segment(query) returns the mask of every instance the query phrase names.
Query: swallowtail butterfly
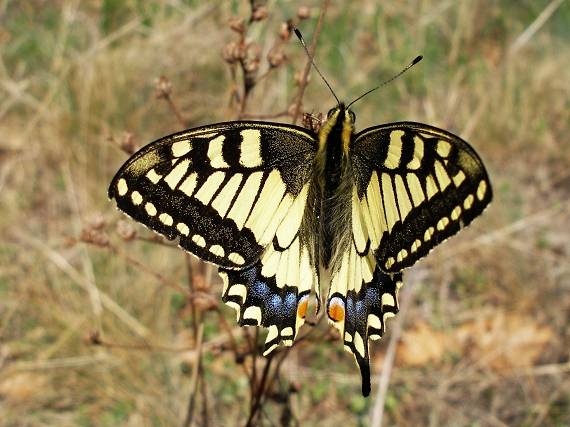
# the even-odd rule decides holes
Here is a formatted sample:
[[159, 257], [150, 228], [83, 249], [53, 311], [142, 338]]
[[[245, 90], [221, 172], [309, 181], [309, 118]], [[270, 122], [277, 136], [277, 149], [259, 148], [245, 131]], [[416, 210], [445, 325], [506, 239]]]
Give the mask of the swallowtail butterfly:
[[369, 340], [379, 339], [384, 333], [387, 319], [398, 312], [398, 290], [402, 284], [402, 270], [411, 266], [438, 244], [467, 225], [485, 209], [492, 197], [491, 185], [482, 161], [472, 147], [458, 136], [428, 125], [410, 122], [390, 123], [355, 132], [355, 113], [340, 101], [328, 114], [318, 132], [294, 125], [254, 121], [235, 121], [204, 126], [169, 135], [149, 144], [136, 153], [120, 168], [110, 185], [108, 193], [124, 213], [171, 240], [178, 239], [180, 246], [203, 260], [217, 265], [224, 284], [222, 300], [237, 311], [239, 325], [260, 325], [268, 328], [264, 354], [268, 354], [280, 344], [291, 345], [304, 321], [311, 291], [315, 291], [320, 303], [321, 273], [327, 270], [330, 280], [325, 309], [329, 321], [340, 331], [346, 349], [354, 354], [362, 375], [362, 394], [370, 394]]

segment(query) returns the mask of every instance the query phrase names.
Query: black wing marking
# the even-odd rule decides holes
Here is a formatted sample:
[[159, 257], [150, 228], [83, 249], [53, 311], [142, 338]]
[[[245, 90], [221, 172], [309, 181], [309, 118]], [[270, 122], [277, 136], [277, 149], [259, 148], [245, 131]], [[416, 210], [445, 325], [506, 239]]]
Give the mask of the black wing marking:
[[255, 265], [239, 271], [223, 269], [219, 271], [224, 283], [223, 301], [236, 310], [239, 325], [261, 325], [269, 328], [265, 344], [264, 355], [270, 354], [280, 343], [291, 346], [300, 326], [304, 323], [311, 290], [318, 287], [318, 274], [311, 248], [313, 243], [302, 243], [302, 233], [296, 233], [293, 239], [283, 247], [276, 237], [273, 243], [267, 247], [262, 257]]
[[396, 272], [412, 265], [439, 243], [456, 233], [480, 214], [492, 199], [492, 189], [487, 173], [479, 156], [466, 142], [451, 133], [423, 124], [404, 122], [369, 128], [356, 135], [350, 146], [350, 155], [357, 193], [357, 207], [353, 207], [353, 225], [355, 220], [362, 224], [362, 232], [354, 233], [357, 249], [364, 248], [368, 242], [385, 272]]
[[384, 334], [386, 320], [398, 313], [398, 301], [397, 292], [402, 284], [402, 273], [388, 274], [383, 272], [377, 264], [374, 256], [371, 251], [368, 255], [359, 255], [356, 251], [355, 246], [351, 245], [350, 249], [344, 254], [338, 270], [332, 273], [331, 282], [326, 307], [329, 320], [340, 332], [344, 343], [345, 349], [354, 355], [362, 377], [362, 395], [368, 396], [371, 388], [370, 381], [369, 339], [379, 339]]
[[120, 169], [109, 186], [109, 197], [115, 199], [119, 208], [131, 217], [170, 239], [179, 238], [180, 246], [207, 261], [231, 269], [239, 269], [254, 264], [260, 257], [264, 248], [273, 240], [282, 221], [293, 211], [303, 210], [306, 198], [305, 185], [309, 180], [317, 147], [316, 135], [296, 126], [243, 121], [223, 123], [184, 131], [160, 139], [148, 145], [132, 156]]

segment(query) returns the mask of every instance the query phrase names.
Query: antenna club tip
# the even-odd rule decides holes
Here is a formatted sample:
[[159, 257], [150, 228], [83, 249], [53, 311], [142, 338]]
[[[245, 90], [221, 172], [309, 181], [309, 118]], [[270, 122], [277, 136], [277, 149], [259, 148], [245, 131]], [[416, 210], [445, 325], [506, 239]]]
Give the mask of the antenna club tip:
[[423, 58], [423, 56], [422, 55], [418, 55], [412, 62], [412, 65], [414, 65], [421, 61]]
[[294, 30], [295, 35], [300, 39], [302, 39], [302, 35], [298, 28], [295, 27]]

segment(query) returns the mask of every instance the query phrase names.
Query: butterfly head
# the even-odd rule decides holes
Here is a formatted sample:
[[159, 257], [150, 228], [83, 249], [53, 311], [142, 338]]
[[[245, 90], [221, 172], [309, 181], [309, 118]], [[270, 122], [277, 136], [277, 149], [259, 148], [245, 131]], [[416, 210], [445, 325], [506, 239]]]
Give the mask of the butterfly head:
[[339, 121], [342, 123], [350, 123], [353, 125], [356, 119], [355, 113], [342, 102], [336, 106], [328, 111], [327, 116], [327, 121], [330, 120]]
[[330, 136], [335, 135], [340, 135], [340, 136], [344, 153], [348, 153], [348, 146], [352, 135], [354, 131], [354, 125], [356, 118], [354, 112], [341, 102], [327, 113], [326, 119], [323, 123], [319, 131], [320, 148], [324, 149]]

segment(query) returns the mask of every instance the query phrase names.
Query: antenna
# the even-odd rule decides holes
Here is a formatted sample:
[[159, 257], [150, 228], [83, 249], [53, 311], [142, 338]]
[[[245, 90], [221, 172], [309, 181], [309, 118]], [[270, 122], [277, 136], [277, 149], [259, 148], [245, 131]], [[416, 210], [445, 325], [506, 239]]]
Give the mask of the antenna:
[[326, 85], [329, 89], [336, 100], [338, 105], [340, 105], [340, 102], [338, 98], [330, 85], [325, 78], [316, 65], [312, 56], [308, 48], [300, 31], [296, 28], [295, 27], [294, 31], [296, 35], [299, 39], [311, 63], [319, 75], [325, 83]]
[[380, 85], [374, 88], [367, 91], [358, 97], [348, 104], [347, 108], [348, 108], [356, 102], [372, 92], [380, 88], [394, 80], [399, 77], [406, 72], [406, 71], [419, 62], [423, 59], [422, 55], [418, 56], [412, 61], [402, 70], [394, 76], [380, 84]]

